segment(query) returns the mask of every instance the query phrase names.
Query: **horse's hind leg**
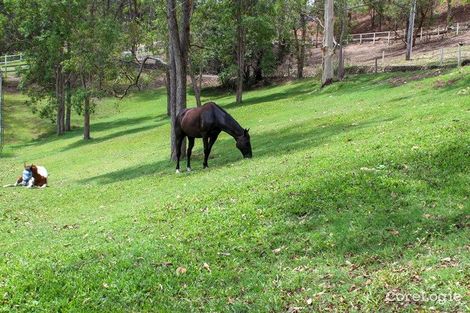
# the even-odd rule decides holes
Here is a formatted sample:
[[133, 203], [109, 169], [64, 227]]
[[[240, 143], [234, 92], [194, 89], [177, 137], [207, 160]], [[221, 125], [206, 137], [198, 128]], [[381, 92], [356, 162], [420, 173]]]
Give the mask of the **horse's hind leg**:
[[192, 150], [194, 146], [195, 138], [193, 137], [188, 137], [188, 141], [187, 158], [187, 171], [190, 172], [191, 170], [190, 160], [192, 152]]
[[181, 149], [183, 141], [185, 136], [177, 136], [176, 141], [176, 154], [177, 158], [176, 173], [180, 173], [180, 165]]
[[219, 133], [215, 133], [210, 136], [210, 137], [205, 139], [204, 144], [204, 151], [205, 155], [204, 164], [204, 168], [207, 168], [208, 166], [208, 159], [211, 152], [211, 150], [218, 137]]
[[203, 167], [204, 169], [208, 167], [208, 158], [210, 153], [209, 146], [209, 138], [207, 137], [203, 137], [204, 154], [204, 158]]

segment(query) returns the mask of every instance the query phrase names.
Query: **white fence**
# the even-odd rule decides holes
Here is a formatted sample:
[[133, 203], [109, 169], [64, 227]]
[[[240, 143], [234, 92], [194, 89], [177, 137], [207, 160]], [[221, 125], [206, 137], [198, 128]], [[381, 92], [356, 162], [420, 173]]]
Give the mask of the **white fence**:
[[[394, 41], [399, 40], [404, 40], [406, 34], [406, 30], [398, 30], [394, 31], [374, 32], [366, 33], [352, 34], [347, 38], [348, 43], [374, 43], [380, 42], [389, 44]], [[422, 29], [422, 28], [418, 31], [416, 39], [421, 41], [430, 39], [437, 36], [444, 36], [450, 34], [456, 35], [457, 36], [465, 32], [470, 31], [470, 21], [465, 23], [457, 23], [448, 27], [439, 26], [436, 28], [426, 29]]]
[[28, 66], [25, 62], [23, 54], [18, 54], [14, 55], [8, 55], [0, 56], [0, 71], [7, 74], [8, 73], [15, 73], [22, 69], [23, 69]]
[[7, 65], [11, 63], [14, 63], [23, 61], [23, 55], [21, 52], [20, 54], [14, 55], [8, 55], [0, 56], [0, 65]]
[[388, 47], [378, 53], [376, 52], [367, 58], [361, 57], [357, 57], [345, 55], [345, 66], [365, 70], [369, 72], [372, 71], [378, 72], [385, 71], [413, 69], [440, 67], [458, 67], [470, 62], [470, 45], [454, 45], [431, 50], [421, 51], [416, 51], [413, 55], [411, 60], [405, 61], [405, 51], [400, 52]]

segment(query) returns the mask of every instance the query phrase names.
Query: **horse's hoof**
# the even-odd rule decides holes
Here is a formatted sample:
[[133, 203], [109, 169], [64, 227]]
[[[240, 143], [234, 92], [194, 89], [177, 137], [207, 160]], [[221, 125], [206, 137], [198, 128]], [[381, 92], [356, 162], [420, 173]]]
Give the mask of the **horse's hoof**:
[[189, 166], [187, 169], [187, 172], [191, 172], [192, 170]]
[[176, 174], [180, 174], [181, 173], [179, 169], [177, 169], [176, 172]]

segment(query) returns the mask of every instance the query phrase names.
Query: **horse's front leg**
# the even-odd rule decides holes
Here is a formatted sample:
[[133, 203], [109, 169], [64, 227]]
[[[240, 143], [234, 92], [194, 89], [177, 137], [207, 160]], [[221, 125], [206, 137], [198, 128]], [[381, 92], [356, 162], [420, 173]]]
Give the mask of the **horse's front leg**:
[[176, 169], [176, 173], [180, 173], [180, 165], [181, 149], [184, 138], [184, 136], [177, 136], [176, 141], [176, 152], [177, 162]]
[[187, 171], [190, 172], [191, 170], [190, 160], [191, 158], [192, 150], [194, 146], [195, 138], [193, 137], [188, 137], [188, 141], [187, 156]]
[[209, 144], [209, 138], [207, 137], [203, 137], [204, 154], [204, 158], [203, 167], [204, 169], [208, 167], [208, 158], [210, 153]]

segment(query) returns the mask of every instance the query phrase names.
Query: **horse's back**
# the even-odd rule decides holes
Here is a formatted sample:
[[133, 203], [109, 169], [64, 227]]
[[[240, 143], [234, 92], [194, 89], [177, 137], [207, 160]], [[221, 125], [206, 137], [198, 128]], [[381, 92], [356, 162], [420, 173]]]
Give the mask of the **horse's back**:
[[212, 132], [212, 131], [216, 124], [216, 117], [217, 113], [220, 108], [218, 105], [213, 102], [209, 102], [199, 107], [187, 109], [180, 111], [177, 117], [177, 125], [185, 135], [192, 137], [202, 137], [206, 134]]
[[37, 168], [38, 174], [45, 178], [48, 178], [48, 173], [45, 167], [41, 166], [37, 166]]

